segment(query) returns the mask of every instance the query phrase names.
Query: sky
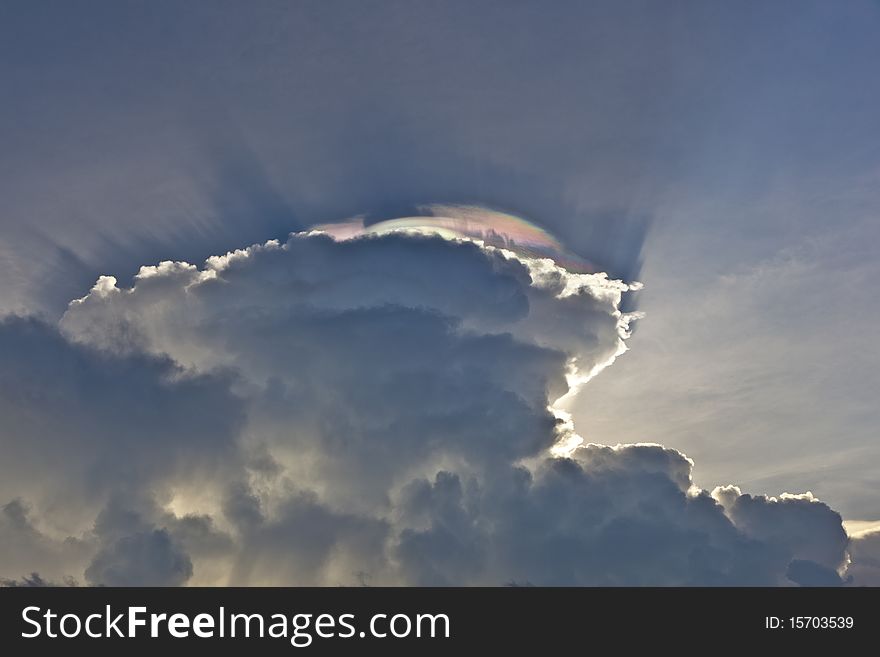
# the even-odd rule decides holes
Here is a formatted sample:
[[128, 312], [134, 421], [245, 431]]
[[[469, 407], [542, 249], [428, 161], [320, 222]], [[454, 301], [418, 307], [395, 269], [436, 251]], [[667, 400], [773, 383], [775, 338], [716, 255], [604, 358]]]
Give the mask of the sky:
[[[1, 467], [0, 577], [12, 582], [35, 571], [54, 582], [72, 577], [81, 583], [345, 583], [369, 576], [377, 583], [689, 584], [879, 582], [875, 526], [880, 517], [877, 297], [880, 189], [880, 6], [875, 2], [369, 2], [30, 2], [5, 0], [0, 3], [0, 346]], [[495, 226], [503, 214], [545, 232], [561, 250], [541, 265], [531, 252], [433, 234], [377, 231], [349, 239], [308, 229], [343, 222], [394, 227], [396, 219], [462, 213], [466, 207]], [[583, 440], [566, 458], [553, 446]]]

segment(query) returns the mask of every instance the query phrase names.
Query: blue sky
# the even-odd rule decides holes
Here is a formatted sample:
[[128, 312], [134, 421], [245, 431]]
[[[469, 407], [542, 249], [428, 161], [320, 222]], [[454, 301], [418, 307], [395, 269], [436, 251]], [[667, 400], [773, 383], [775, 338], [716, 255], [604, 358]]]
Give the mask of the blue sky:
[[584, 388], [568, 407], [583, 438], [602, 444], [657, 442], [693, 457], [696, 485], [737, 484], [756, 494], [811, 491], [849, 520], [880, 519], [880, 453], [876, 330], [880, 189], [880, 6], [875, 2], [342, 2], [6, 2], [0, 11], [0, 311], [59, 319], [70, 301], [86, 294], [99, 275], [113, 275], [127, 288], [140, 267], [168, 259], [194, 261], [321, 223], [363, 214], [371, 222], [410, 214], [418, 204], [475, 203], [528, 217], [615, 278], [644, 283], [644, 290], [624, 305], [643, 312], [625, 355]]

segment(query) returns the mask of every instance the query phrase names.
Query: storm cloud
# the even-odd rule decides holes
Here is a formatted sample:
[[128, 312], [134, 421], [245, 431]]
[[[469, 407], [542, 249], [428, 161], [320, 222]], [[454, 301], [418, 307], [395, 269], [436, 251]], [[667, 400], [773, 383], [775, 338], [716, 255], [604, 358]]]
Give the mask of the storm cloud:
[[2, 428], [0, 574], [12, 581], [33, 572], [53, 582], [69, 576], [88, 584], [354, 584], [741, 585], [844, 584], [851, 546], [837, 513], [810, 495], [751, 496], [732, 485], [706, 491], [693, 485], [693, 463], [678, 451], [650, 443], [604, 446], [580, 438], [564, 409], [566, 396], [590, 393], [590, 380], [625, 352], [633, 316], [620, 311], [624, 298], [639, 286], [597, 274], [573, 274], [555, 263], [468, 240], [399, 232], [337, 241], [321, 233], [305, 232], [208, 259], [202, 267], [172, 261], [142, 268], [129, 289], [103, 276], [86, 296], [73, 302], [57, 327], [34, 319], [10, 318], [0, 324]]

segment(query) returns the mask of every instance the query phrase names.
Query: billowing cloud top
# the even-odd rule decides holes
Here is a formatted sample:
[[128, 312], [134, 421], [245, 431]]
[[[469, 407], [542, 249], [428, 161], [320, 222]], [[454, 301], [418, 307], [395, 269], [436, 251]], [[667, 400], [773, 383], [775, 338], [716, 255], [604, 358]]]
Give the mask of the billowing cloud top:
[[582, 441], [564, 411], [565, 399], [625, 351], [632, 315], [619, 310], [624, 294], [639, 287], [569, 263], [571, 256], [549, 235], [503, 215], [459, 207], [423, 219], [321, 227], [209, 259], [202, 268], [176, 261], [141, 268], [130, 288], [103, 276], [86, 296], [71, 303], [58, 328], [16, 318], [0, 324], [0, 348], [9, 364], [0, 374], [0, 411], [9, 421], [0, 436], [9, 455], [0, 466], [0, 566], [10, 577], [33, 571], [52, 581], [69, 575], [93, 584], [507, 584], [840, 584], [847, 565], [848, 539], [838, 514], [811, 496], [752, 497], [729, 485], [706, 492], [692, 485], [690, 459], [654, 443], [607, 446]]

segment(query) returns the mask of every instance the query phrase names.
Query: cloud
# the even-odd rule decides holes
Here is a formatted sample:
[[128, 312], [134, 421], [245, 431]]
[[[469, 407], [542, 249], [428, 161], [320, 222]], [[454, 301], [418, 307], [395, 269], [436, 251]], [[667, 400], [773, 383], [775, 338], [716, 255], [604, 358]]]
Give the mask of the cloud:
[[[397, 555], [409, 577], [422, 584], [453, 584], [471, 569], [474, 582], [492, 585], [507, 580], [549, 585], [792, 585], [795, 581], [788, 575], [795, 558], [813, 553], [792, 545], [789, 534], [769, 538], [735, 522], [709, 493], [692, 487], [690, 460], [674, 450], [655, 445], [584, 445], [575, 450], [569, 459], [547, 459], [532, 472], [514, 468], [482, 488], [464, 487], [456, 475], [441, 472], [433, 482], [423, 481], [409, 489], [405, 505], [408, 521], [417, 528], [403, 531]], [[846, 556], [845, 536], [836, 553], [827, 555], [827, 566], [804, 560], [796, 563], [836, 573]], [[822, 503], [814, 502], [815, 517], [840, 531], [840, 517]], [[782, 517], [790, 511], [777, 500], [759, 498]], [[820, 533], [824, 523], [814, 522], [805, 528]]]
[[109, 546], [102, 549], [97, 553], [85, 572], [86, 580], [93, 585], [126, 586], [176, 586], [184, 583], [192, 576], [192, 564], [187, 554], [173, 544], [172, 538], [166, 530], [162, 529], [122, 537]]
[[[69, 553], [78, 547], [77, 542], [72, 540], [66, 546], [43, 535], [33, 524], [32, 511], [20, 498], [14, 498], [0, 508], [0, 583], [5, 586], [34, 586], [44, 584], [48, 578], [61, 578], [69, 574], [69, 569], [78, 567], [76, 560], [69, 558]], [[37, 568], [42, 574], [35, 572], [18, 580], [12, 579], [5, 576], [31, 572]]]
[[852, 578], [854, 584], [862, 586], [880, 586], [880, 531], [875, 530], [855, 534], [851, 540], [850, 549], [851, 562], [847, 572]]
[[199, 481], [234, 465], [238, 451], [236, 441], [243, 418], [242, 404], [229, 389], [229, 383], [222, 373], [189, 376], [170, 360], [137, 353], [120, 359], [63, 339], [57, 330], [35, 320], [14, 318], [0, 322], [0, 352], [5, 366], [0, 374], [0, 411], [4, 417], [3, 446], [5, 456], [0, 494], [6, 497], [34, 495], [42, 506], [64, 508], [60, 515], [72, 522], [66, 503], [100, 504], [119, 492], [138, 491], [183, 476]]
[[829, 568], [835, 569], [840, 566], [840, 558], [847, 546], [848, 538], [842, 524], [840, 516], [815, 498], [810, 492], [800, 495], [783, 494], [778, 498], [743, 494], [735, 487], [715, 488], [713, 495], [720, 501], [729, 517], [741, 528], [749, 534], [769, 544], [775, 545], [798, 558]]
[[549, 261], [463, 239], [397, 232], [341, 240], [306, 232], [209, 259], [203, 268], [175, 261], [142, 268], [129, 289], [103, 276], [86, 296], [72, 303], [57, 329], [29, 320], [10, 320], [0, 326], [0, 347], [12, 363], [0, 380], [10, 421], [0, 436], [16, 456], [0, 466], [7, 498], [21, 497], [33, 504], [32, 521], [22, 502], [10, 503], [1, 568], [43, 573], [52, 550], [69, 555], [65, 567], [90, 584], [456, 584], [713, 585], [827, 583], [845, 569], [849, 543], [838, 514], [811, 496], [751, 497], [728, 485], [710, 493], [693, 485], [691, 460], [675, 450], [652, 444], [607, 446], [582, 442], [557, 402], [623, 354], [632, 317], [619, 310], [632, 285], [597, 274], [574, 274]]

